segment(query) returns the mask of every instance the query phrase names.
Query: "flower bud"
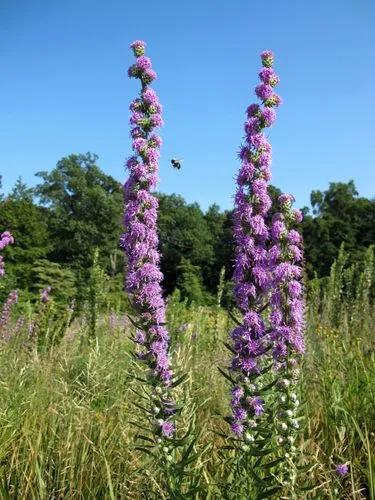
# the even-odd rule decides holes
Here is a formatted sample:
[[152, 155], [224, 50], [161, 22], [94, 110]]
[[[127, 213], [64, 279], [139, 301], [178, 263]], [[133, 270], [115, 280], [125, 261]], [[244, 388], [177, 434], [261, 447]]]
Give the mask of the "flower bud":
[[254, 436], [248, 432], [246, 432], [244, 437], [245, 441], [249, 443], [253, 443], [255, 440]]

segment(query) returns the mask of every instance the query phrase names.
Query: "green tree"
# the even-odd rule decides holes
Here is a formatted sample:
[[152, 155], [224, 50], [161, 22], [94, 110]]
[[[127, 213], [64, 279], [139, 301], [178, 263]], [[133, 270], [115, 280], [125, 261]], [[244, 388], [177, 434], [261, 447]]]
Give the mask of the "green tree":
[[200, 269], [198, 266], [194, 266], [188, 259], [182, 258], [180, 263], [178, 267], [179, 274], [177, 280], [177, 286], [180, 291], [182, 299], [187, 299], [187, 302], [190, 303], [203, 304], [205, 301], [205, 295], [203, 291], [202, 278]]
[[7, 266], [8, 279], [12, 281], [10, 286], [24, 290], [30, 290], [32, 287], [32, 278], [33, 268], [37, 260], [46, 258], [52, 247], [51, 236], [48, 227], [48, 223], [50, 215], [49, 209], [38, 206], [34, 204], [31, 194], [27, 189], [23, 190], [18, 189], [20, 183], [16, 186], [8, 197], [4, 199], [0, 203], [0, 232], [8, 230], [12, 233], [15, 239], [15, 244], [7, 247], [5, 251], [5, 255]]
[[227, 211], [221, 212], [219, 205], [213, 204], [207, 210], [205, 217], [211, 237], [214, 257], [213, 258], [206, 277], [206, 285], [211, 292], [215, 293], [219, 284], [221, 268], [225, 268], [225, 275], [231, 279], [232, 273], [232, 266], [234, 255], [234, 247], [232, 231], [233, 211]]
[[45, 171], [36, 174], [44, 181], [37, 186], [36, 192], [40, 197], [42, 203], [49, 208], [52, 213], [50, 221], [50, 228], [53, 240], [53, 248], [49, 255], [52, 261], [71, 265], [81, 271], [90, 268], [93, 249], [97, 247], [104, 258], [106, 268], [110, 267], [109, 257], [118, 247], [119, 236], [121, 231], [121, 220], [123, 201], [121, 186], [115, 179], [103, 173], [96, 163], [98, 157], [87, 152], [86, 156], [73, 154], [60, 160], [55, 168], [49, 173]]
[[32, 274], [32, 288], [38, 295], [43, 288], [51, 287], [51, 295], [57, 302], [64, 303], [70, 302], [74, 299], [76, 292], [76, 278], [73, 272], [68, 268], [57, 263], [51, 262], [45, 259], [40, 259], [35, 262]]
[[330, 183], [328, 190], [324, 191], [313, 191], [311, 195], [312, 215], [306, 214], [303, 224], [303, 231], [307, 264], [310, 276], [315, 272], [320, 276], [327, 276], [334, 261], [338, 255], [341, 244], [345, 243], [345, 248], [349, 255], [349, 263], [362, 258], [367, 247], [375, 242], [375, 200], [359, 197], [353, 181], [346, 183]]
[[164, 286], [167, 292], [172, 292], [176, 285], [179, 276], [181, 272], [178, 267], [181, 263], [183, 257], [190, 261], [191, 265], [200, 267], [203, 277], [207, 276], [212, 265], [214, 257], [212, 238], [207, 222], [202, 211], [197, 203], [191, 204], [187, 204], [181, 196], [171, 195], [159, 194], [159, 215], [158, 224], [162, 257], [161, 266], [165, 277]]

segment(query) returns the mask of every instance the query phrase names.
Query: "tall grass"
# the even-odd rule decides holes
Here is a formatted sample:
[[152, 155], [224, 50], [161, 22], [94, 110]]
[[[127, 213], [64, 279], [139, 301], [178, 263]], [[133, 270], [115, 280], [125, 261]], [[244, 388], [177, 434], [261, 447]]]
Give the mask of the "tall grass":
[[[112, 314], [98, 316], [96, 344], [81, 342], [86, 320], [74, 322], [60, 344], [43, 353], [25, 345], [26, 329], [2, 345], [0, 355], [0, 498], [29, 499], [91, 499], [164, 498], [163, 478], [158, 477], [146, 455], [135, 449], [133, 443], [136, 430], [131, 421], [137, 421], [137, 409], [132, 405], [134, 381], [129, 338], [132, 327], [125, 317]], [[309, 286], [307, 321], [308, 351], [303, 369], [303, 392], [306, 406], [305, 439], [301, 445], [310, 465], [313, 489], [305, 494], [305, 498], [350, 499], [375, 499], [375, 347], [374, 329], [375, 309], [372, 298], [374, 282], [373, 250], [369, 250], [365, 262], [355, 268], [348, 268], [343, 250], [326, 281], [313, 280]], [[224, 442], [219, 433], [227, 428], [221, 417], [227, 415], [228, 388], [216, 369], [227, 362], [227, 352], [223, 344], [232, 325], [230, 317], [220, 304], [210, 308], [184, 304], [176, 294], [169, 299], [168, 314], [174, 361], [189, 377], [183, 389], [186, 403], [186, 422], [194, 414], [195, 431], [199, 434], [195, 447], [199, 457], [189, 480], [197, 485], [196, 498], [239, 498], [231, 481], [231, 454], [222, 449]], [[335, 464], [349, 462], [351, 472], [341, 479], [335, 472]]]

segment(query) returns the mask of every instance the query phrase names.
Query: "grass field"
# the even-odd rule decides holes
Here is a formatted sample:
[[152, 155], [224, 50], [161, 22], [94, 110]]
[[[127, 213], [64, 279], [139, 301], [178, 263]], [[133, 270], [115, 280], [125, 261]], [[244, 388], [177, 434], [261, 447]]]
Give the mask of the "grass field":
[[[135, 428], [130, 422], [138, 419], [139, 410], [133, 406], [134, 395], [131, 389], [138, 384], [131, 375], [133, 364], [130, 354], [131, 344], [129, 338], [132, 327], [124, 314], [103, 314], [99, 318], [98, 336], [95, 345], [88, 346], [84, 341], [86, 326], [84, 320], [76, 320], [58, 346], [43, 354], [27, 348], [24, 341], [27, 331], [22, 331], [2, 345], [0, 357], [0, 498], [28, 499], [61, 498], [87, 499], [92, 498], [166, 498], [161, 487], [162, 481], [144, 455], [133, 447]], [[310, 476], [314, 489], [304, 494], [306, 498], [352, 499], [375, 498], [375, 341], [373, 329], [375, 310], [369, 295], [372, 276], [363, 272], [356, 282], [356, 291], [350, 295], [345, 280], [347, 276], [339, 260], [332, 269], [330, 280], [322, 287], [319, 281], [310, 283], [307, 317], [307, 354], [303, 365], [302, 390], [305, 408], [304, 438], [300, 444], [304, 455], [312, 465]], [[190, 374], [180, 393], [186, 403], [180, 426], [194, 415], [195, 432], [200, 434], [195, 445], [199, 455], [193, 472], [201, 487], [195, 498], [238, 498], [228, 487], [228, 460], [221, 450], [224, 443], [213, 431], [227, 429], [223, 418], [228, 410], [228, 386], [216, 367], [226, 365], [227, 352], [223, 345], [233, 322], [222, 307], [187, 306], [175, 297], [170, 298], [168, 312], [174, 361], [181, 371]], [[349, 463], [349, 474], [342, 478], [335, 473], [335, 466], [339, 463]]]

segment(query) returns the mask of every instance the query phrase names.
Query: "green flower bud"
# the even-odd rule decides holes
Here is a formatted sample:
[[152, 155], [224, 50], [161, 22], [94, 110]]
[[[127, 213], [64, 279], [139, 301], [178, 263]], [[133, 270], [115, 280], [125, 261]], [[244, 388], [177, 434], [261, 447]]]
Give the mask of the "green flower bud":
[[246, 432], [244, 437], [245, 441], [249, 443], [253, 443], [255, 440], [254, 436], [252, 435], [248, 432]]

